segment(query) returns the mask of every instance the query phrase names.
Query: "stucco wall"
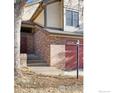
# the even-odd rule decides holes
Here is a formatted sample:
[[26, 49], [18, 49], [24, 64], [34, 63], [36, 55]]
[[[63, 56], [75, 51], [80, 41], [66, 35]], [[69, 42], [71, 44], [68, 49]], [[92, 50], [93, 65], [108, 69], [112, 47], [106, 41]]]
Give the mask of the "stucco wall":
[[62, 2], [57, 2], [47, 5], [47, 27], [61, 28], [63, 27], [62, 20], [63, 20], [62, 17]]
[[62, 69], [65, 67], [65, 45], [64, 44], [62, 45], [51, 44], [50, 47], [50, 60], [51, 58], [50, 63], [51, 66], [55, 66]]
[[44, 26], [44, 9], [34, 21], [36, 23], [42, 26]]
[[29, 6], [24, 7], [24, 12], [22, 18], [23, 21], [29, 20], [32, 16], [37, 8], [39, 4], [38, 2], [37, 4], [36, 4]]

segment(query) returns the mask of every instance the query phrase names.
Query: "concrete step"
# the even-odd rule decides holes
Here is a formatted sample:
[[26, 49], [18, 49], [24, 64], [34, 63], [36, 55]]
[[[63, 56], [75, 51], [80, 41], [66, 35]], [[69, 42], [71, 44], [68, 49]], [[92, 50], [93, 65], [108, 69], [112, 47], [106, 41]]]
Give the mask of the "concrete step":
[[43, 67], [38, 66], [36, 67], [32, 66], [34, 67], [30, 66], [31, 70], [36, 73], [40, 74], [49, 75], [63, 75], [65, 73], [63, 71], [54, 67], [45, 66]]
[[37, 59], [33, 59], [35, 60], [27, 60], [27, 63], [46, 63], [46, 61]]
[[27, 66], [31, 66], [35, 67], [42, 66], [48, 66], [48, 64], [44, 62], [42, 63], [28, 63]]
[[43, 61], [45, 60], [38, 55], [36, 54], [28, 54], [27, 58], [28, 56], [27, 61], [27, 65], [30, 66], [47, 66], [49, 65], [45, 62], [47, 61]]
[[39, 60], [42, 58], [40, 56], [33, 54], [28, 54], [27, 59], [30, 60], [36, 60], [34, 59]]

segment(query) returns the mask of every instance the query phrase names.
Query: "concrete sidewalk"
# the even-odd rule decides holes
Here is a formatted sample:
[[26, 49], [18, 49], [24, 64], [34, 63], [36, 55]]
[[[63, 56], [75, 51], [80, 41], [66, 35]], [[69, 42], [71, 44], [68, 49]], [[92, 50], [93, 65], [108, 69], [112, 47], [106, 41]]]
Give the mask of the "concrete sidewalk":
[[[64, 71], [64, 75], [75, 76], [77, 76], [77, 70], [74, 70], [70, 71]], [[79, 69], [79, 75], [82, 76], [83, 76], [83, 70], [81, 69]]]
[[31, 70], [34, 72], [38, 74], [49, 75], [63, 75], [65, 73], [63, 71], [54, 67], [46, 67], [48, 66], [44, 67], [46, 66], [42, 67], [38, 66], [40, 67], [31, 67]]
[[[75, 70], [69, 71], [65, 71], [58, 69], [54, 67], [50, 67], [46, 66], [47, 67], [42, 67], [38, 66], [40, 67], [31, 67], [31, 70], [36, 73], [38, 74], [49, 75], [54, 75], [52, 76], [56, 75], [67, 76], [76, 76], [77, 75], [77, 71]], [[83, 76], [83, 70], [79, 70], [79, 75], [82, 76]]]

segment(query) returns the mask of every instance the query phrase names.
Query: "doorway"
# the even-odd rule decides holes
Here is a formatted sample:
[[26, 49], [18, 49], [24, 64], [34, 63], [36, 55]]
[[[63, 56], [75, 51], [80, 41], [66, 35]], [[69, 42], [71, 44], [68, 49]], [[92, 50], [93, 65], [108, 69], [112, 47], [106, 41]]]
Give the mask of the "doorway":
[[27, 37], [21, 37], [21, 53], [27, 53]]

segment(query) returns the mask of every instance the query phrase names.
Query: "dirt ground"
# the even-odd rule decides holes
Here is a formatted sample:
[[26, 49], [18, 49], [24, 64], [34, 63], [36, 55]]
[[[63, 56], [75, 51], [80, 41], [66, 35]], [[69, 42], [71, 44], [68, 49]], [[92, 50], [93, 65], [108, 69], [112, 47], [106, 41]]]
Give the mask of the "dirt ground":
[[15, 81], [15, 93], [83, 93], [83, 77], [81, 76], [79, 76], [79, 79], [76, 79], [76, 77], [68, 76], [47, 76], [49, 75], [45, 76], [47, 75], [36, 74], [30, 71], [29, 72], [26, 68], [26, 70], [22, 70], [22, 72], [24, 76], [20, 78], [21, 77], [16, 78]]

